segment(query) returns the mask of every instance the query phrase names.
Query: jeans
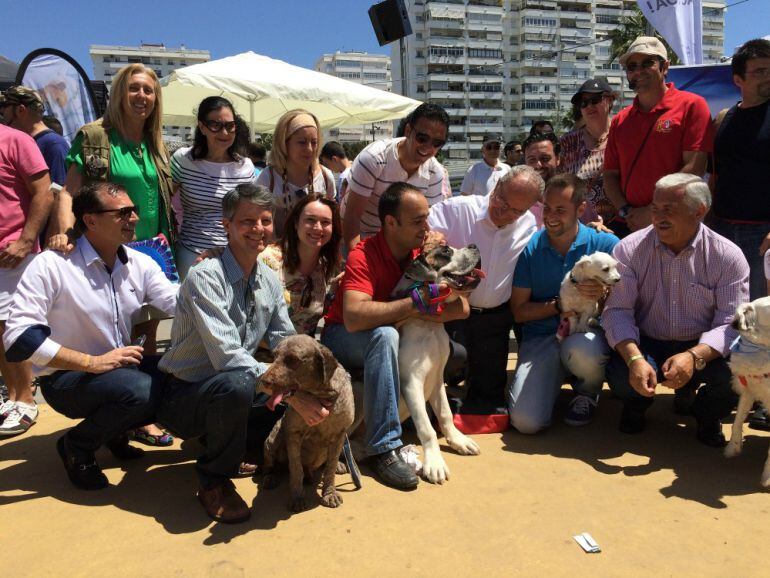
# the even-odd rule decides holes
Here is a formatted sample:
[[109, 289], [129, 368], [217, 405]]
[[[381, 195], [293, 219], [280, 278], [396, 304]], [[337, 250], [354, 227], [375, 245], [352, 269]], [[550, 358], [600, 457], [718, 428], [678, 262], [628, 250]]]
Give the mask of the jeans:
[[712, 225], [713, 230], [735, 243], [742, 251], [750, 267], [750, 277], [749, 282], [750, 300], [758, 299], [767, 295], [767, 284], [764, 272], [763, 255], [759, 254], [759, 249], [766, 236], [770, 231], [770, 223], [764, 224], [737, 224], [716, 218]]
[[120, 368], [100, 374], [94, 374], [77, 371], [60, 371], [41, 379], [41, 391], [48, 404], [56, 411], [72, 419], [83, 420], [66, 434], [71, 448], [75, 453], [86, 456], [94, 453], [99, 447], [123, 434], [128, 430], [152, 422], [164, 375], [156, 369], [161, 356], [146, 356], [138, 368]]
[[[705, 420], [721, 419], [730, 414], [737, 402], [737, 396], [733, 391], [731, 385], [732, 375], [726, 360], [720, 357], [709, 362], [702, 371], [695, 371], [691, 380], [683, 387], [698, 391], [690, 410], [698, 421]], [[642, 396], [631, 385], [629, 379], [629, 370], [625, 362], [617, 352], [613, 352], [607, 367], [607, 376], [610, 387], [629, 409], [643, 413], [653, 402], [655, 398]], [[661, 382], [665, 380], [659, 368], [667, 358], [697, 345], [698, 341], [661, 341], [642, 336], [640, 340], [640, 348], [646, 359], [657, 372], [657, 381]], [[697, 389], [701, 382], [705, 385]]]
[[393, 326], [383, 326], [368, 330], [349, 333], [343, 324], [334, 323], [326, 326], [321, 337], [321, 342], [328, 347], [343, 366], [349, 369], [364, 369], [364, 417], [366, 424], [366, 451], [371, 455], [383, 453], [401, 446], [401, 426], [398, 410], [400, 387], [398, 364], [399, 336], [398, 332]]
[[578, 394], [597, 397], [602, 388], [605, 377], [605, 367], [608, 361], [610, 351], [602, 330], [585, 333], [574, 333], [559, 343], [554, 334], [525, 338], [519, 347], [516, 371], [508, 391], [509, 414], [511, 423], [520, 433], [534, 434], [550, 425], [553, 408], [562, 386], [570, 374], [575, 376], [574, 391]]
[[201, 486], [210, 487], [234, 475], [246, 453], [247, 423], [255, 395], [255, 379], [243, 370], [232, 370], [219, 373], [205, 381], [194, 383], [188, 382], [169, 376], [164, 386], [157, 413], [157, 420], [176, 436], [185, 439], [200, 437], [205, 449], [197, 461], [196, 468]]
[[187, 277], [189, 270], [200, 254], [186, 247], [182, 242], [178, 241], [175, 245], [175, 260], [180, 281], [181, 283]]

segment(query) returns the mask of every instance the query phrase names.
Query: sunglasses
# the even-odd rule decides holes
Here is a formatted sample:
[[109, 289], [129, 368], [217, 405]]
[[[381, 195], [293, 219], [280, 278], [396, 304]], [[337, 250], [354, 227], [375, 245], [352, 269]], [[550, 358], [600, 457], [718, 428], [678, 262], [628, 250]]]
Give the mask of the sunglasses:
[[236, 125], [235, 121], [222, 122], [214, 120], [207, 120], [202, 123], [210, 130], [215, 133], [219, 132], [223, 129], [230, 133], [234, 132]]
[[429, 134], [418, 132], [415, 134], [415, 138], [418, 143], [422, 145], [429, 144], [436, 149], [440, 149], [446, 144], [445, 140], [436, 139], [432, 139]]
[[597, 105], [603, 100], [604, 96], [603, 94], [598, 94], [594, 96], [586, 99], [581, 99], [579, 104], [581, 109], [587, 108], [589, 106], [593, 105]]
[[138, 218], [139, 214], [139, 208], [136, 206], [128, 206], [117, 209], [106, 209], [95, 211], [91, 211], [91, 213], [98, 214], [115, 213], [120, 220], [126, 221], [130, 219], [131, 215], [135, 213]]
[[634, 63], [630, 63], [625, 66], [625, 71], [631, 73], [632, 73], [640, 69], [649, 69], [654, 67], [658, 60], [654, 58], [644, 59], [640, 64]]

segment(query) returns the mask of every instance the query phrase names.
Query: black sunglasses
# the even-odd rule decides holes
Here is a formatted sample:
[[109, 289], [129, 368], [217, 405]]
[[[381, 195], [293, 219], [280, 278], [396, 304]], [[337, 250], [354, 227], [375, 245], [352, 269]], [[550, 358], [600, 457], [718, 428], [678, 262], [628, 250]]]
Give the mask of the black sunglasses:
[[605, 96], [602, 94], [598, 94], [594, 96], [586, 99], [581, 99], [579, 104], [581, 109], [586, 108], [591, 105], [596, 105], [600, 103]]
[[134, 212], [139, 217], [139, 208], [136, 206], [128, 206], [117, 209], [106, 209], [94, 211], [89, 211], [95, 214], [116, 213], [119, 219], [124, 220], [129, 220], [131, 216]]
[[446, 144], [445, 140], [436, 139], [432, 139], [429, 134], [418, 132], [414, 134], [416, 140], [420, 145], [430, 144], [433, 148], [440, 149]]
[[625, 66], [625, 71], [632, 73], [640, 69], [648, 69], [653, 68], [658, 61], [658, 59], [652, 58], [643, 60], [640, 64], [632, 63]]
[[236, 122], [234, 121], [222, 122], [214, 120], [207, 120], [202, 123], [210, 130], [215, 133], [220, 132], [223, 128], [231, 133], [235, 130], [236, 126]]

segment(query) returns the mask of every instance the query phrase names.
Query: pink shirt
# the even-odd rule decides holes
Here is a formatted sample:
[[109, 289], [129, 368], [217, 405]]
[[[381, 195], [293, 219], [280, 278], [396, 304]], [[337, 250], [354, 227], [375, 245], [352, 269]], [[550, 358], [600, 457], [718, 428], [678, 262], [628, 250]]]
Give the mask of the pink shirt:
[[730, 325], [737, 305], [748, 301], [748, 286], [749, 266], [741, 250], [734, 244], [705, 226], [701, 225], [690, 244], [677, 255], [660, 242], [655, 229], [650, 226], [627, 236], [614, 248], [613, 255], [618, 261], [621, 280], [611, 292], [602, 315], [602, 325], [609, 345], [614, 348], [619, 342], [630, 339], [639, 344], [640, 334], [661, 341], [681, 341], [698, 340], [726, 356], [732, 342], [738, 334]]
[[26, 186], [26, 179], [49, 169], [33, 138], [23, 132], [0, 124], [0, 247], [4, 247], [10, 243], [19, 239], [29, 212], [31, 201], [31, 196]]

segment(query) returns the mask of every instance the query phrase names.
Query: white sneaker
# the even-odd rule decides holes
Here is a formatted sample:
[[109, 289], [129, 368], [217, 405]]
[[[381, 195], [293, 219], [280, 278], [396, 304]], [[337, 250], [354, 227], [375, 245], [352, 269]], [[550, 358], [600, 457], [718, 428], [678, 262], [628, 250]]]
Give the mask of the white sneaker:
[[16, 401], [13, 405], [0, 426], [0, 436], [12, 436], [26, 432], [36, 421], [38, 414], [38, 410], [35, 403], [30, 404]]
[[0, 405], [0, 424], [2, 424], [5, 419], [10, 412], [15, 403], [14, 401], [8, 400], [4, 400]]

